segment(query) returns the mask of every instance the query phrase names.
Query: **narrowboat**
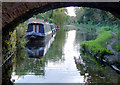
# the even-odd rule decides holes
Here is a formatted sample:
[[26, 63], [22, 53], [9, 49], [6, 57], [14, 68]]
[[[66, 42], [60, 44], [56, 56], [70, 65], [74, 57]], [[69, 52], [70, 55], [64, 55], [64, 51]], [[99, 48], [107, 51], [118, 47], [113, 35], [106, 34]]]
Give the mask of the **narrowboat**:
[[60, 27], [57, 23], [56, 26], [56, 31], [60, 30]]
[[28, 41], [37, 41], [35, 40], [39, 41], [43, 41], [51, 37], [49, 36], [52, 36], [52, 33], [51, 28], [49, 23], [45, 22], [31, 22], [33, 23], [29, 23], [28, 26], [27, 32], [26, 36]]

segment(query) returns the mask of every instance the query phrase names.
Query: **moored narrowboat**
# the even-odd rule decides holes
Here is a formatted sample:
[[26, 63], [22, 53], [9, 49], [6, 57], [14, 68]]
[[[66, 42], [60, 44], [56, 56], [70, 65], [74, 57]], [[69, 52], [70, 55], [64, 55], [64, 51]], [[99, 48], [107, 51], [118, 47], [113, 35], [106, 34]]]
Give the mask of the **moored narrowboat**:
[[52, 33], [51, 28], [49, 23], [45, 22], [31, 22], [33, 23], [29, 23], [28, 26], [26, 37], [27, 37], [28, 41], [37, 41], [35, 40], [39, 41], [43, 41], [47, 39], [48, 39], [48, 37], [52, 36]]
[[57, 23], [56, 26], [56, 31], [60, 30], [60, 27]]

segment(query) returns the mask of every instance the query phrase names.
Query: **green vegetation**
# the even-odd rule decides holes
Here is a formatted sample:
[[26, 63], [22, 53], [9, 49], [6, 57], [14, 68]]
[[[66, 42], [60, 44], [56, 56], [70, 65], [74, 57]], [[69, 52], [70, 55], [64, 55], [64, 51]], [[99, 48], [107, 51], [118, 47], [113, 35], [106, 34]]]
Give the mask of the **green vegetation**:
[[[11, 53], [15, 52], [20, 49], [24, 48], [25, 43], [26, 45], [25, 35], [27, 28], [27, 23], [26, 22], [24, 23], [18, 25], [20, 26], [17, 26], [13, 32], [9, 32], [10, 40], [5, 40], [5, 42], [7, 45], [7, 49], [4, 50], [4, 52], [5, 52], [3, 56], [4, 56], [4, 60], [8, 58], [9, 56], [7, 55], [13, 54]], [[15, 55], [14, 54], [14, 56], [15, 56]]]
[[96, 40], [86, 41], [82, 42], [81, 47], [87, 52], [93, 56], [97, 56], [102, 57], [103, 55], [114, 54], [112, 53], [111, 53], [109, 49], [106, 49], [106, 46], [109, 41], [113, 36], [110, 31], [106, 31], [102, 33], [101, 32], [101, 36], [100, 34]]
[[113, 44], [112, 48], [117, 51], [119, 52], [120, 50], [120, 40], [119, 40], [114, 44]]
[[33, 17], [41, 19], [44, 19], [44, 21], [47, 21], [51, 23], [59, 24], [62, 29], [63, 27], [63, 25], [67, 23], [71, 23], [69, 22], [70, 20], [70, 16], [69, 16], [65, 13], [67, 13], [67, 10], [64, 8], [58, 8], [60, 9], [51, 10], [44, 13], [41, 13], [37, 15], [34, 15]]
[[108, 12], [101, 10], [93, 8], [81, 7], [83, 8], [75, 8], [75, 12], [77, 21], [77, 23], [82, 24], [80, 23], [87, 24], [97, 24], [105, 26], [108, 25], [112, 25], [110, 26], [115, 25], [119, 25], [120, 21], [119, 19], [114, 16], [109, 12]]
[[26, 48], [24, 47], [26, 43], [25, 34], [26, 36], [27, 27], [28, 23], [24, 22], [25, 23], [19, 24], [20, 25], [16, 27], [16, 34], [17, 44], [16, 44], [18, 49]]
[[117, 30], [118, 29], [115, 30], [116, 34], [117, 40], [112, 46], [112, 48], [116, 51], [120, 52], [120, 33], [119, 29]]
[[8, 49], [7, 50], [12, 53], [15, 49], [16, 47], [15, 48], [16, 42], [16, 31], [12, 32], [9, 32], [10, 37], [11, 36], [9, 41], [7, 40], [4, 42], [8, 45]]
[[120, 39], [120, 30], [118, 29], [115, 30], [115, 31], [117, 35], [117, 38]]
[[[114, 37], [111, 32], [115, 32], [117, 34], [118, 38], [119, 39], [120, 34], [118, 30], [119, 30], [120, 26], [120, 20], [111, 14], [111, 13], [97, 9], [90, 8], [84, 7], [80, 8], [75, 8], [76, 18], [76, 23], [74, 23], [76, 26], [81, 27], [86, 29], [83, 31], [90, 32], [96, 32], [97, 35], [97, 39], [93, 40], [87, 41], [82, 42], [81, 46], [85, 51], [86, 52], [94, 56], [97, 56], [102, 57], [103, 55], [114, 54], [110, 52], [110, 50], [106, 48], [107, 44], [109, 43], [110, 39]], [[118, 43], [117, 41], [113, 46], [114, 49], [118, 51], [120, 51], [120, 48], [119, 43], [120, 45], [119, 41], [120, 42], [118, 39]], [[81, 28], [76, 29], [81, 31]]]

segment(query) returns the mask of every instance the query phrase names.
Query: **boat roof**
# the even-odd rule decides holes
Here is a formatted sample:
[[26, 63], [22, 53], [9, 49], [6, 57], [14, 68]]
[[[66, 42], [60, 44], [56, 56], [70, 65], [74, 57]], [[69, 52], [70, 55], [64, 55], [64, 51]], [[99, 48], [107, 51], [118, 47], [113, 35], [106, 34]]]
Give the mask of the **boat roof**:
[[29, 25], [40, 25], [45, 23], [40, 23], [36, 22], [38, 23], [29, 23]]
[[30, 24], [44, 24], [44, 20], [42, 19], [37, 19], [35, 18], [28, 23]]
[[50, 25], [54, 25], [54, 23], [50, 23]]
[[30, 22], [29, 25], [38, 25], [45, 24], [49, 24], [49, 22], [40, 22], [32, 21], [34, 22]]

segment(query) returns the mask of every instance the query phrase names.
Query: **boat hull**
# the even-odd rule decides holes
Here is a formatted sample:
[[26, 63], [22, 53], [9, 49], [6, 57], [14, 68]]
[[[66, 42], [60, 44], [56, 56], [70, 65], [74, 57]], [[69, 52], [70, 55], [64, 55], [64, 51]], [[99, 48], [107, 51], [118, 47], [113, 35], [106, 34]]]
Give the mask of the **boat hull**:
[[28, 42], [45, 42], [45, 41], [50, 39], [52, 36], [52, 32], [48, 33], [50, 34], [46, 33], [46, 34], [41, 33], [43, 34], [39, 33], [30, 33], [32, 34], [28, 33], [30, 34], [27, 33], [26, 37]]

